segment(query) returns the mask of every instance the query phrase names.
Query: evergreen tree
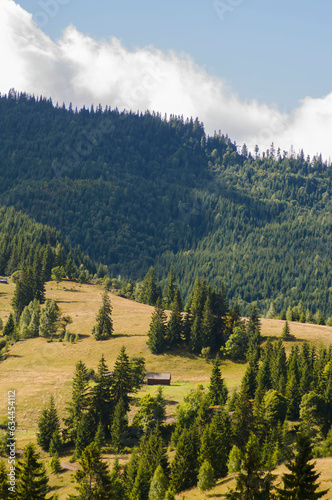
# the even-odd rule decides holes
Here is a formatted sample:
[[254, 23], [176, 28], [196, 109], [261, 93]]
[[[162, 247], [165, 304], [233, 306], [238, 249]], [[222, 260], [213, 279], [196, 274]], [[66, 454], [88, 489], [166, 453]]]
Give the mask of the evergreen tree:
[[57, 266], [51, 269], [51, 279], [57, 283], [57, 290], [59, 284], [63, 279], [65, 275], [65, 271], [63, 266]]
[[114, 408], [119, 402], [122, 399], [126, 413], [128, 411], [131, 400], [130, 394], [134, 391], [134, 383], [130, 364], [129, 359], [124, 346], [123, 345], [116, 360], [114, 367], [113, 377], [111, 379], [111, 398], [112, 404]]
[[200, 316], [196, 316], [193, 321], [190, 334], [190, 342], [189, 346], [191, 351], [197, 354], [201, 353], [201, 352], [203, 345], [202, 331], [201, 324], [201, 320]]
[[49, 451], [51, 441], [54, 434], [59, 432], [60, 428], [60, 424], [53, 396], [51, 396], [50, 399], [49, 407], [43, 410], [40, 417], [38, 424], [37, 442], [42, 449], [46, 451]]
[[139, 461], [137, 472], [132, 490], [130, 496], [130, 500], [146, 500], [148, 499], [150, 484], [150, 479], [148, 471], [148, 465], [145, 458], [141, 457]]
[[13, 313], [10, 313], [6, 324], [3, 330], [3, 336], [7, 336], [9, 338], [13, 338], [15, 334], [15, 321]]
[[91, 443], [83, 452], [79, 462], [81, 466], [81, 470], [77, 470], [75, 474], [75, 478], [79, 485], [77, 488], [78, 492], [78, 496], [70, 495], [67, 500], [113, 500], [114, 498], [111, 486], [112, 484], [107, 464], [102, 459], [102, 455], [94, 443]]
[[257, 386], [257, 377], [258, 367], [256, 362], [250, 361], [248, 365], [244, 376], [242, 380], [242, 389], [246, 394], [248, 399], [254, 399]]
[[45, 305], [40, 317], [39, 330], [39, 336], [47, 338], [52, 338], [56, 332], [59, 324], [60, 310], [58, 306], [54, 300], [46, 300]]
[[171, 265], [170, 270], [168, 277], [165, 293], [164, 304], [165, 305], [165, 309], [170, 309], [172, 306], [177, 288], [175, 281], [176, 281], [176, 277], [174, 271], [173, 265]]
[[158, 299], [161, 300], [161, 293], [159, 288], [156, 282], [155, 272], [153, 267], [151, 267], [145, 277], [143, 281], [140, 293], [140, 302], [150, 305], [154, 306], [157, 302]]
[[16, 497], [21, 500], [45, 500], [49, 489], [48, 482], [48, 478], [43, 463], [39, 461], [39, 456], [36, 452], [34, 447], [32, 444], [28, 444], [23, 451], [23, 459], [18, 463], [17, 468]]
[[150, 487], [149, 494], [149, 499], [147, 500], [164, 500], [166, 493], [168, 485], [168, 482], [166, 477], [161, 466], [159, 465], [156, 469], [153, 476]]
[[230, 450], [230, 439], [231, 433], [229, 415], [225, 412], [218, 412], [213, 417], [211, 424], [205, 426], [201, 439], [199, 458], [200, 465], [206, 460], [210, 463], [214, 470], [216, 478], [227, 476], [227, 460]]
[[61, 472], [62, 468], [61, 466], [58, 452], [55, 452], [52, 457], [52, 459], [50, 465], [52, 472], [57, 475]]
[[34, 297], [34, 291], [32, 273], [30, 268], [24, 269], [20, 272], [18, 280], [17, 280], [13, 298], [12, 301], [12, 305], [15, 312], [15, 317], [17, 321], [26, 305], [27, 307]]
[[288, 403], [287, 418], [291, 420], [297, 420], [299, 417], [299, 408], [301, 400], [301, 394], [300, 396], [299, 386], [298, 382], [294, 373], [291, 374], [286, 386], [286, 391], [285, 395]]
[[261, 471], [261, 462], [259, 445], [259, 441], [255, 435], [251, 434], [242, 456], [241, 463], [241, 468], [236, 479], [236, 489], [229, 492], [226, 496], [229, 500], [245, 499], [250, 500], [270, 500], [273, 498], [272, 489], [273, 478], [271, 474], [264, 475]]
[[112, 446], [115, 450], [116, 453], [120, 452], [122, 447], [123, 438], [128, 429], [128, 420], [126, 411], [124, 403], [122, 399], [120, 399], [115, 408], [112, 425], [111, 432]]
[[283, 327], [281, 338], [283, 340], [289, 340], [293, 338], [292, 334], [291, 336], [289, 325], [287, 319]]
[[215, 338], [217, 333], [216, 330], [216, 324], [215, 317], [213, 312], [211, 299], [209, 295], [208, 295], [204, 305], [202, 316], [201, 326], [202, 332], [202, 347], [209, 347], [213, 349], [218, 343]]
[[222, 377], [220, 369], [220, 360], [218, 354], [214, 361], [214, 362], [210, 379], [209, 393], [210, 403], [212, 406], [223, 405], [226, 403], [228, 395], [228, 390]]
[[77, 425], [75, 439], [74, 438], [75, 446], [75, 452], [74, 457], [77, 458], [81, 457], [82, 454], [86, 447], [93, 443], [95, 435], [96, 429], [94, 424], [94, 420], [91, 410], [82, 414], [80, 419]]
[[36, 252], [33, 263], [32, 273], [33, 279], [33, 296], [40, 304], [44, 303], [45, 299], [45, 286], [43, 269], [42, 262], [42, 257], [40, 252]]
[[67, 408], [68, 413], [68, 417], [64, 420], [67, 427], [67, 431], [71, 439], [75, 441], [77, 434], [78, 426], [83, 414], [88, 411], [90, 404], [89, 377], [86, 365], [80, 360], [75, 367], [75, 372], [73, 380], [73, 385], [72, 398]]
[[241, 391], [235, 403], [235, 407], [231, 422], [232, 434], [234, 437], [235, 444], [241, 449], [243, 450], [245, 446], [248, 441], [250, 434], [253, 428], [254, 421], [252, 409], [252, 406], [248, 398], [248, 396], [245, 390], [241, 390]]
[[274, 343], [273, 349], [271, 357], [271, 376], [272, 388], [283, 394], [285, 393], [286, 382], [287, 378], [287, 363], [285, 350], [281, 338], [278, 341]]
[[150, 350], [154, 354], [159, 354], [163, 352], [165, 348], [167, 328], [166, 323], [166, 316], [160, 300], [158, 299], [153, 313], [151, 319], [149, 330], [147, 334], [149, 338], [147, 344]]
[[62, 442], [59, 430], [57, 430], [53, 432], [49, 447], [49, 451], [51, 456], [55, 456], [55, 454], [59, 454], [61, 450], [62, 446]]
[[309, 437], [303, 434], [298, 434], [296, 445], [296, 453], [292, 460], [286, 463], [286, 465], [290, 472], [283, 474], [282, 478], [283, 482], [283, 488], [278, 488], [279, 500], [287, 500], [308, 499], [313, 500], [321, 498], [326, 494], [328, 490], [318, 491], [319, 485], [317, 482], [320, 474], [315, 471], [315, 464], [309, 462], [313, 459], [312, 448]]
[[51, 279], [52, 269], [54, 261], [54, 258], [53, 251], [50, 245], [47, 245], [44, 250], [42, 260], [43, 280], [44, 281], [48, 281]]
[[202, 463], [202, 464], [199, 470], [198, 477], [198, 488], [205, 493], [210, 490], [215, 486], [216, 482], [214, 475], [214, 471], [213, 468], [210, 463], [206, 460]]
[[110, 424], [112, 410], [111, 397], [111, 378], [105, 375], [109, 371], [103, 354], [99, 363], [96, 376], [96, 384], [91, 391], [91, 408], [94, 416], [95, 428], [101, 422], [104, 434], [107, 435]]
[[102, 297], [102, 305], [98, 313], [96, 320], [96, 325], [93, 327], [92, 334], [96, 340], [107, 340], [112, 336], [113, 332], [113, 323], [111, 315], [112, 315], [112, 308], [108, 293], [106, 291]]
[[146, 462], [148, 471], [149, 480], [151, 480], [153, 476], [155, 469], [160, 465], [162, 468], [166, 477], [169, 477], [170, 470], [167, 451], [159, 427], [157, 427], [149, 436], [146, 441], [142, 441], [140, 449], [141, 455], [145, 457]]
[[176, 290], [174, 300], [172, 304], [172, 311], [170, 319], [168, 323], [167, 329], [166, 338], [167, 347], [171, 349], [175, 347], [180, 344], [181, 340], [182, 332], [182, 324], [181, 305], [181, 301], [180, 294], [178, 290]]
[[193, 440], [193, 434], [191, 430], [185, 429], [179, 438], [174, 459], [171, 466], [171, 474], [170, 485], [175, 492], [179, 492], [189, 488], [196, 484], [198, 470], [197, 472], [198, 463]]
[[126, 494], [127, 497], [130, 498], [131, 493], [133, 489], [139, 465], [140, 458], [137, 449], [134, 449], [129, 461], [126, 465], [125, 468], [124, 482]]
[[102, 449], [105, 443], [105, 435], [103, 426], [101, 422], [99, 422], [93, 441], [99, 450], [103, 450]]

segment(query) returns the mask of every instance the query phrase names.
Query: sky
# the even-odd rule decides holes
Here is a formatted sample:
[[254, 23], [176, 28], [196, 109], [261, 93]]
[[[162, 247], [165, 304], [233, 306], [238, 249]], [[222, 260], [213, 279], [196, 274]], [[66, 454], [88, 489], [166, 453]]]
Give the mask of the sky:
[[146, 0], [21, 0], [0, 0], [0, 92], [5, 93], [11, 88], [52, 97], [53, 101], [72, 103], [76, 106], [98, 104], [143, 111], [147, 109], [172, 114], [197, 117], [204, 122], [207, 134], [220, 130], [241, 144], [245, 142], [252, 148], [256, 143], [264, 150], [272, 143], [288, 151], [293, 144], [295, 152], [303, 148], [306, 154], [322, 153], [327, 160], [332, 154], [332, 98], [331, 31], [332, 3], [328, 0], [269, 0]]

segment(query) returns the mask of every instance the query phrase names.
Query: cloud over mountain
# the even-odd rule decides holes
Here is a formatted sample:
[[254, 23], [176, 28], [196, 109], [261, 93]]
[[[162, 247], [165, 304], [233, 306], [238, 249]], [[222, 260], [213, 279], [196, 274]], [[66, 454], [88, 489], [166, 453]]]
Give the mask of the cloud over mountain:
[[81, 33], [73, 26], [68, 26], [60, 40], [54, 42], [35, 24], [31, 15], [11, 0], [0, 0], [0, 91], [5, 94], [11, 88], [52, 98], [53, 102], [72, 102], [73, 106], [107, 105], [113, 107], [144, 111], [148, 109], [170, 114], [198, 117], [203, 122], [208, 133], [220, 130], [228, 135], [239, 144], [246, 142], [251, 148], [257, 143], [263, 151], [273, 142], [287, 151], [293, 145], [296, 152], [303, 147], [306, 154], [322, 153], [325, 158], [332, 156], [330, 133], [332, 129], [332, 93], [320, 99], [306, 97], [290, 115], [256, 101], [242, 102], [222, 80], [209, 75], [188, 56], [171, 52], [165, 53], [152, 47], [139, 48], [129, 52], [116, 38], [98, 42]]

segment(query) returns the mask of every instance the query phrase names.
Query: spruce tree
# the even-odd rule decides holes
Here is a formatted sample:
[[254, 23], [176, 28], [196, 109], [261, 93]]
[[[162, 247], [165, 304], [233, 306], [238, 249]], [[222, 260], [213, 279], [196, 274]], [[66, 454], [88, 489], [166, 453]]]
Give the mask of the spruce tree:
[[150, 487], [148, 500], [164, 500], [166, 493], [168, 485], [168, 482], [166, 477], [161, 466], [159, 465], [156, 469], [153, 476]]
[[213, 468], [210, 463], [206, 460], [202, 463], [202, 464], [199, 470], [198, 477], [198, 488], [206, 494], [207, 491], [209, 491], [215, 486], [216, 482]]
[[289, 340], [293, 338], [293, 336], [291, 334], [288, 322], [286, 319], [284, 326], [283, 327], [281, 338], [283, 340]]
[[73, 380], [73, 385], [72, 398], [67, 407], [68, 417], [64, 420], [67, 427], [67, 432], [72, 440], [76, 439], [78, 427], [83, 414], [87, 412], [90, 406], [89, 375], [86, 366], [81, 360], [75, 365], [75, 372]]
[[161, 293], [159, 288], [156, 282], [155, 272], [152, 266], [147, 273], [144, 279], [141, 287], [140, 296], [140, 302], [150, 305], [154, 306], [159, 298], [161, 301]]
[[96, 320], [96, 325], [93, 327], [92, 334], [96, 340], [107, 340], [112, 336], [113, 332], [112, 309], [111, 303], [107, 292], [105, 292], [102, 297], [102, 305], [98, 313]]
[[39, 454], [37, 454], [33, 445], [29, 444], [23, 449], [23, 459], [19, 461], [17, 468], [16, 497], [21, 500], [45, 500], [49, 490], [48, 479], [43, 463], [39, 461]]
[[36, 252], [33, 263], [32, 273], [33, 279], [33, 297], [41, 304], [45, 302], [45, 286], [43, 269], [42, 262], [42, 257], [40, 252]]
[[175, 456], [171, 466], [171, 471], [170, 486], [176, 493], [189, 488], [195, 485], [197, 480], [198, 466], [197, 457], [195, 447], [193, 440], [193, 434], [191, 430], [185, 429], [182, 433], [177, 444]]
[[150, 480], [152, 479], [155, 469], [160, 465], [162, 468], [166, 477], [169, 477], [170, 468], [168, 458], [167, 449], [163, 440], [159, 427], [157, 427], [149, 436], [146, 441], [142, 441], [140, 449], [141, 455], [145, 457], [147, 465], [148, 471], [148, 475]]
[[244, 499], [249, 500], [270, 500], [273, 498], [272, 489], [273, 478], [271, 474], [264, 475], [261, 471], [261, 462], [259, 441], [255, 435], [251, 434], [241, 458], [241, 468], [236, 479], [236, 488], [225, 495], [228, 500], [240, 500]]
[[220, 360], [218, 354], [214, 361], [211, 375], [210, 379], [209, 392], [210, 403], [212, 406], [223, 405], [226, 403], [228, 395], [228, 390], [222, 377], [220, 369]]
[[54, 433], [59, 433], [60, 428], [60, 424], [53, 396], [51, 396], [50, 399], [49, 407], [43, 410], [42, 411], [38, 424], [37, 443], [43, 450], [47, 451], [49, 450], [51, 441]]
[[228, 414], [225, 412], [218, 412], [213, 417], [211, 424], [205, 426], [201, 439], [201, 442], [199, 456], [199, 461], [201, 465], [206, 460], [210, 463], [214, 470], [216, 478], [227, 476], [227, 458], [230, 451], [230, 422]]
[[182, 326], [181, 301], [178, 289], [175, 293], [174, 300], [172, 304], [172, 311], [170, 319], [168, 323], [166, 337], [166, 341], [168, 349], [172, 349], [179, 345], [181, 341], [183, 327]]
[[310, 463], [313, 457], [312, 452], [312, 446], [309, 437], [303, 434], [298, 434], [297, 438], [295, 455], [292, 460], [286, 463], [286, 465], [290, 472], [283, 474], [282, 478], [283, 482], [283, 487], [277, 489], [280, 500], [289, 500], [306, 499], [315, 500], [321, 498], [326, 494], [328, 490], [316, 491], [320, 488], [317, 482], [320, 474], [316, 472], [314, 463]]
[[122, 399], [124, 406], [126, 412], [128, 412], [131, 400], [130, 394], [134, 391], [134, 382], [128, 355], [127, 356], [125, 348], [126, 347], [122, 346], [119, 354], [116, 360], [114, 367], [113, 375], [111, 379], [111, 398], [112, 404], [114, 408], [119, 402]]
[[93, 416], [91, 411], [82, 414], [80, 419], [77, 425], [75, 439], [74, 438], [75, 446], [75, 453], [74, 458], [82, 457], [81, 456], [86, 447], [90, 445], [93, 441], [95, 436], [96, 430]]
[[105, 375], [109, 371], [103, 354], [99, 363], [96, 376], [96, 384], [91, 390], [91, 406], [96, 428], [101, 421], [105, 435], [109, 434], [109, 429], [112, 410], [111, 395], [111, 378]]
[[3, 335], [4, 337], [13, 338], [15, 334], [15, 321], [13, 313], [10, 313], [6, 324], [3, 330]]
[[132, 490], [129, 496], [130, 500], [147, 500], [148, 498], [151, 478], [149, 476], [148, 469], [148, 465], [146, 461], [145, 457], [140, 457], [137, 472]]
[[110, 475], [107, 464], [102, 459], [102, 455], [94, 443], [91, 443], [83, 452], [80, 460], [81, 470], [77, 470], [75, 474], [75, 478], [79, 485], [75, 488], [78, 490], [78, 496], [70, 495], [67, 500], [113, 500], [114, 498], [111, 486], [112, 484]]
[[147, 344], [150, 350], [154, 354], [159, 354], [163, 352], [166, 346], [166, 335], [167, 329], [166, 320], [166, 316], [160, 300], [158, 299], [153, 313], [151, 319], [149, 330], [147, 334], [149, 338]]
[[39, 336], [47, 338], [52, 338], [57, 331], [59, 325], [60, 311], [59, 307], [54, 300], [46, 300], [45, 305], [41, 313], [39, 327]]
[[62, 468], [61, 466], [58, 452], [55, 452], [52, 457], [50, 465], [52, 472], [57, 475], [61, 472]]
[[30, 268], [26, 269], [23, 269], [20, 273], [18, 280], [17, 280], [13, 298], [12, 300], [12, 304], [15, 314], [15, 318], [17, 322], [25, 306], [29, 305], [29, 304], [34, 298], [34, 290], [32, 273]]
[[101, 422], [99, 422], [93, 441], [99, 450], [102, 450], [104, 446], [105, 442], [105, 435], [103, 426]]
[[52, 437], [50, 442], [49, 451], [51, 456], [55, 456], [55, 454], [59, 454], [61, 451], [62, 446], [62, 442], [59, 430], [57, 430], [53, 432]]
[[128, 419], [127, 414], [124, 403], [122, 399], [120, 399], [115, 408], [112, 424], [111, 432], [112, 446], [117, 454], [120, 452], [122, 448], [123, 438], [128, 429]]
[[170, 309], [172, 306], [177, 288], [175, 281], [176, 281], [176, 277], [174, 271], [173, 265], [171, 265], [170, 270], [168, 277], [167, 282], [165, 293], [164, 303], [165, 309]]

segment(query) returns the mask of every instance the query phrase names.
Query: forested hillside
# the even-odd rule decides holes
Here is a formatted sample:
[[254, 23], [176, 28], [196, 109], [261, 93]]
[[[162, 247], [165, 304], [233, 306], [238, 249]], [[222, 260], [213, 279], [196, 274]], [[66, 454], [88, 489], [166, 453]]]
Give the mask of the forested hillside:
[[93, 259], [109, 265], [113, 273], [140, 280], [152, 264], [163, 284], [171, 263], [180, 279], [182, 292], [186, 298], [198, 274], [217, 288], [224, 281], [231, 303], [239, 302], [243, 313], [250, 309], [246, 305], [256, 300], [263, 313], [274, 299], [277, 312], [301, 301], [314, 312], [319, 307], [326, 317], [332, 314], [331, 218], [331, 170], [320, 158], [306, 159], [303, 154], [281, 153], [273, 148], [261, 154], [257, 150], [253, 158], [244, 146], [240, 154], [229, 138], [219, 133], [207, 138], [202, 123], [171, 117], [166, 120], [155, 114], [120, 113], [116, 110], [74, 110], [56, 106], [44, 99], [37, 99], [11, 92], [9, 96], [0, 98], [0, 203], [24, 211], [36, 220], [59, 230], [74, 246], [79, 245]]

